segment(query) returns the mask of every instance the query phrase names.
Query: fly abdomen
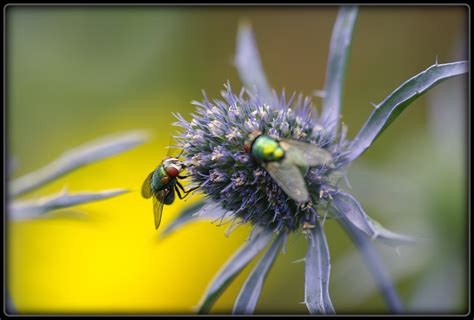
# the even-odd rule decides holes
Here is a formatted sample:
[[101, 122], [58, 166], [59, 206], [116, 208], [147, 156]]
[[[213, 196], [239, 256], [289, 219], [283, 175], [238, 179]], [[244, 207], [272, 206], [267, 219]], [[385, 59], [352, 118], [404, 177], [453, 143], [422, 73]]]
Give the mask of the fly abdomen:
[[163, 203], [168, 205], [173, 203], [175, 199], [175, 193], [174, 186], [170, 186], [169, 189], [167, 186], [166, 191], [167, 193], [164, 199]]

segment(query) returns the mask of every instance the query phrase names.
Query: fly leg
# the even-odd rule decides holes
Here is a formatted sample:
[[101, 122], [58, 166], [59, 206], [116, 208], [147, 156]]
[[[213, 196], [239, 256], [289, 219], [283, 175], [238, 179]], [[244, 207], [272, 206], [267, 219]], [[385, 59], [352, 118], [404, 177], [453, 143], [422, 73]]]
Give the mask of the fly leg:
[[[185, 190], [185, 189], [178, 180], [177, 182], [176, 180], [176, 184], [175, 189], [179, 192], [177, 192], [180, 199], [184, 199], [185, 198], [193, 191], [199, 188], [199, 186], [197, 186], [188, 190]], [[178, 189], [181, 189], [183, 191], [184, 195], [183, 198], [178, 190]]]
[[[178, 195], [178, 196], [181, 200], [186, 198], [192, 191], [196, 190], [199, 186], [186, 191], [182, 185], [178, 183], [176, 184], [179, 185], [179, 189], [177, 186], [175, 186], [175, 190]], [[183, 191], [184, 195], [182, 195], [180, 189]]]
[[174, 188], [175, 190], [178, 195], [178, 196], [181, 200], [185, 198], [186, 197], [186, 193], [185, 196], [182, 196], [180, 191], [178, 187], [175, 186]]

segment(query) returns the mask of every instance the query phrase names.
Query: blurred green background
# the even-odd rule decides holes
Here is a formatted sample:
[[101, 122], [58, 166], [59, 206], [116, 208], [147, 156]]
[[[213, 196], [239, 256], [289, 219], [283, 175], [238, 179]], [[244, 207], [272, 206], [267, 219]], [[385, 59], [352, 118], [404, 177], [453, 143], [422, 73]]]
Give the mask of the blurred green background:
[[[133, 129], [149, 129], [154, 136], [151, 142], [126, 153], [83, 168], [26, 196], [40, 196], [56, 192], [66, 185], [70, 191], [97, 190], [123, 187], [132, 189], [131, 193], [109, 200], [52, 213], [46, 219], [8, 223], [6, 280], [14, 303], [20, 313], [191, 313], [216, 271], [247, 237], [249, 228], [241, 227], [228, 238], [224, 236], [225, 228], [202, 222], [187, 226], [161, 241], [157, 239], [159, 232], [154, 230], [151, 203], [141, 198], [138, 191], [146, 175], [162, 160], [174, 129], [172, 111], [188, 116], [195, 109], [189, 102], [201, 99], [201, 90], [216, 99], [228, 79], [237, 91], [241, 85], [232, 63], [238, 22], [245, 19], [252, 23], [267, 76], [274, 89], [311, 95], [314, 90], [323, 88], [329, 42], [338, 7], [331, 6], [133, 6], [11, 6], [6, 7], [7, 127], [8, 156], [17, 165], [12, 177], [18, 177], [48, 163], [67, 149], [106, 134]], [[416, 101], [349, 170], [352, 192], [359, 199], [369, 215], [394, 231], [431, 238], [429, 242], [398, 250], [377, 246], [409, 312], [437, 312], [464, 313], [467, 309], [467, 169], [466, 157], [467, 80], [465, 76], [441, 84]], [[401, 83], [434, 63], [436, 58], [443, 63], [467, 58], [468, 6], [361, 6], [356, 26], [345, 86], [343, 120], [349, 127], [349, 138], [354, 136], [372, 110], [371, 102], [379, 102]], [[328, 220], [325, 225], [332, 258], [330, 294], [337, 313], [386, 313], [387, 309], [359, 255], [336, 221]], [[307, 313], [306, 307], [300, 303], [304, 297], [303, 264], [290, 263], [305, 256], [306, 242], [302, 234], [289, 238], [285, 256], [281, 254], [267, 280], [257, 307], [257, 313]], [[239, 289], [250, 269], [246, 268], [212, 310], [216, 313], [229, 313]], [[187, 203], [178, 202], [164, 209], [162, 227], [169, 223]], [[319, 108], [320, 100], [314, 97], [314, 104]]]

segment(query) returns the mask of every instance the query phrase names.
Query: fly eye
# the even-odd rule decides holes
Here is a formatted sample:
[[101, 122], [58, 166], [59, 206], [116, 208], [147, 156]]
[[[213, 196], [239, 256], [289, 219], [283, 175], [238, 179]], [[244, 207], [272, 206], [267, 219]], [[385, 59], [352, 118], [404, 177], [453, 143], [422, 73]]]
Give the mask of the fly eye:
[[179, 174], [179, 172], [177, 168], [170, 166], [165, 169], [167, 174], [170, 176], [175, 177]]
[[273, 152], [273, 153], [276, 159], [279, 159], [283, 157], [284, 153], [283, 149], [279, 148], [277, 149]]
[[249, 144], [245, 143], [243, 147], [243, 149], [245, 153], [249, 153], [250, 152], [250, 148]]

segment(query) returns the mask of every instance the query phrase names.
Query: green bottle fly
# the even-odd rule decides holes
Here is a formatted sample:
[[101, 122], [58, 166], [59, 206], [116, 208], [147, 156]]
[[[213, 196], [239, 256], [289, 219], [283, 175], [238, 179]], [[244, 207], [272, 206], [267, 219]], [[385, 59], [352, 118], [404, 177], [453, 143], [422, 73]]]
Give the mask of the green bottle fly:
[[[186, 190], [177, 179], [182, 179], [186, 177], [179, 175], [185, 169], [185, 165], [179, 159], [166, 156], [162, 161], [160, 165], [153, 171], [149, 174], [142, 185], [141, 193], [143, 197], [147, 199], [153, 196], [153, 207], [155, 226], [156, 230], [160, 224], [164, 204], [168, 205], [173, 203], [175, 199], [175, 192], [177, 193], [179, 198], [182, 199], [189, 195], [191, 191], [195, 190], [196, 188]], [[184, 195], [180, 194], [182, 190]]]
[[308, 168], [323, 165], [332, 166], [332, 156], [328, 151], [317, 146], [318, 145], [298, 141], [280, 138], [276, 139], [256, 131], [250, 134], [248, 139], [244, 146], [244, 151], [251, 154], [265, 169], [286, 194], [298, 203], [307, 204], [311, 202], [311, 199], [304, 178], [305, 173]]

